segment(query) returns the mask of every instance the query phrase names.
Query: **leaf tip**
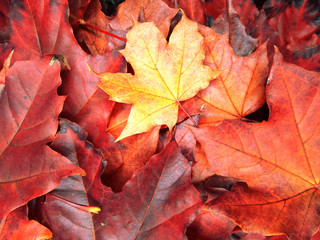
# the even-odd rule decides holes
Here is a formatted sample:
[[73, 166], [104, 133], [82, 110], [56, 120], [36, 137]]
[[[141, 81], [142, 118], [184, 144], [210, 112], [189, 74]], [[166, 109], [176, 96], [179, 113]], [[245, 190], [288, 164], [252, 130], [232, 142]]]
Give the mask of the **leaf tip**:
[[90, 73], [90, 74], [94, 74], [94, 72], [91, 67], [90, 67], [88, 63], [85, 63]]
[[84, 177], [87, 176], [86, 172], [81, 168], [80, 167], [81, 170], [79, 174]]
[[99, 77], [99, 73], [95, 72], [90, 66], [88, 63], [85, 63], [89, 71], [89, 73], [94, 75], [98, 77]]
[[97, 214], [102, 210], [98, 207], [94, 206], [89, 206], [88, 209], [89, 212]]
[[66, 57], [62, 55], [58, 54], [54, 54], [51, 58], [49, 64], [49, 65], [53, 65], [56, 62], [60, 62], [62, 66], [68, 68], [66, 69], [71, 70], [71, 68], [68, 62], [67, 61]]

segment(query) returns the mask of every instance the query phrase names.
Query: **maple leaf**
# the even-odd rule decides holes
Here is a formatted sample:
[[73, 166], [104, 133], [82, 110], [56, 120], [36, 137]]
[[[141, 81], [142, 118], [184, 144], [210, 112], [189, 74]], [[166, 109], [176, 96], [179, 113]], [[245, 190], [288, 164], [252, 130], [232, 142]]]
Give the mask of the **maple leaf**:
[[206, 13], [210, 16], [215, 20], [223, 13], [223, 11], [226, 7], [227, 2], [224, 0], [207, 0], [209, 1], [205, 1], [205, 3]]
[[1, 165], [0, 174], [0, 203], [1, 207], [0, 212], [0, 219], [16, 208], [25, 204], [30, 200], [46, 193], [50, 191], [60, 183], [61, 178], [65, 177], [71, 174], [75, 174], [84, 173], [81, 169], [73, 165], [70, 161], [48, 147], [46, 144], [51, 141], [57, 129], [58, 116], [61, 111], [63, 103], [65, 98], [57, 95], [57, 89], [61, 82], [60, 75], [60, 64], [56, 63], [50, 63], [50, 55], [37, 60], [16, 62], [8, 71], [4, 90], [0, 98], [0, 122], [2, 127], [0, 138], [0, 161]]
[[131, 135], [148, 131], [154, 126], [166, 124], [171, 130], [177, 121], [179, 105], [181, 105], [180, 101], [186, 100], [192, 97], [201, 89], [206, 88], [211, 80], [218, 76], [219, 71], [214, 71], [210, 68], [203, 65], [204, 56], [203, 41], [203, 37], [197, 32], [197, 24], [189, 20], [184, 16], [174, 29], [168, 44], [160, 31], [151, 23], [137, 23], [127, 35], [127, 44], [125, 49], [121, 52], [131, 64], [135, 72], [134, 75], [127, 73], [105, 73], [97, 74], [101, 79], [99, 86], [111, 96], [111, 100], [133, 104], [126, 127], [117, 139], [117, 141]]
[[113, 191], [120, 192], [124, 184], [129, 180], [130, 180], [134, 172], [146, 164], [155, 152], [156, 150], [159, 137], [159, 127], [155, 127], [152, 131], [140, 134], [134, 135], [122, 140], [121, 143], [126, 147], [117, 151], [112, 151], [104, 152], [104, 156], [108, 161], [108, 166], [101, 177], [103, 183], [107, 186], [112, 187]]
[[[25, 0], [18, 3], [12, 2], [13, 7], [10, 13], [10, 22], [12, 26], [11, 38], [8, 47], [9, 49], [14, 45], [15, 51], [12, 61], [29, 59], [44, 54], [53, 53], [65, 56], [69, 64], [71, 69], [62, 71], [61, 75], [63, 82], [59, 89], [59, 93], [68, 96], [64, 104], [62, 116], [74, 121], [81, 125], [88, 134], [88, 140], [104, 151], [108, 151], [110, 148], [119, 149], [119, 146], [113, 144], [114, 138], [105, 131], [107, 122], [114, 103], [110, 101], [108, 95], [97, 86], [98, 78], [90, 74], [87, 70], [85, 62], [89, 63], [100, 71], [122, 71], [125, 67], [125, 62], [120, 53], [114, 51], [98, 56], [91, 56], [85, 53], [78, 44], [73, 35], [72, 29], [68, 21], [69, 15], [67, 0], [42, 1], [40, 6], [31, 1]], [[23, 28], [17, 27], [23, 25]]]
[[318, 107], [320, 100], [320, 77], [319, 73], [308, 71], [294, 65], [285, 63], [277, 51], [269, 78], [269, 83], [267, 87], [267, 100], [270, 110], [270, 117], [267, 122], [257, 123], [250, 123], [237, 120], [231, 121], [225, 121], [218, 126], [209, 128], [191, 129], [204, 151], [213, 173], [240, 178], [247, 182], [249, 188], [240, 192], [243, 194], [230, 197], [231, 193], [215, 203], [217, 208], [221, 209], [236, 221], [246, 231], [260, 231], [266, 234], [274, 234], [285, 233], [292, 239], [309, 239], [318, 229], [320, 224], [319, 217], [319, 167], [320, 148], [319, 141], [319, 132], [320, 114]]
[[[69, 23], [69, 12], [67, 0], [41, 1], [40, 5], [33, 1], [27, 0], [21, 1], [12, 1], [10, 14], [11, 37], [7, 48], [16, 49], [12, 61], [22, 60], [26, 60], [46, 54], [56, 54], [63, 55], [67, 60], [71, 69], [62, 72], [63, 85], [60, 88], [61, 94], [68, 95], [64, 105], [63, 112], [64, 117], [72, 119], [91, 101], [91, 97], [100, 89], [97, 86], [98, 78], [88, 73], [85, 62], [87, 62], [101, 71], [122, 71], [125, 65], [123, 57], [115, 51], [99, 56], [92, 56], [85, 53], [78, 44], [73, 34], [72, 29]], [[106, 100], [109, 98], [105, 95]]]
[[115, 194], [110, 189], [105, 187], [103, 192], [100, 191], [96, 198], [102, 210], [100, 214], [94, 216], [94, 220], [97, 231], [97, 239], [168, 239], [172, 240], [185, 238], [186, 227], [191, 223], [191, 220], [202, 202], [197, 191], [191, 183], [191, 171], [187, 161], [180, 152], [176, 143], [171, 141], [163, 151], [158, 154], [153, 156], [145, 166], [136, 171], [132, 178], [124, 187], [122, 192]]
[[[79, 239], [132, 239], [143, 239], [146, 235], [153, 239], [160, 235], [166, 234], [170, 230], [170, 235], [167, 239], [175, 239], [184, 235], [187, 226], [202, 202], [197, 191], [191, 183], [191, 170], [186, 160], [180, 152], [175, 142], [170, 143], [160, 154], [153, 156], [145, 166], [138, 170], [120, 193], [115, 193], [108, 187], [102, 185], [100, 178], [103, 168], [101, 156], [90, 143], [85, 140], [85, 134], [79, 126], [66, 120], [62, 120], [60, 130], [52, 144], [55, 150], [60, 152], [85, 170], [88, 175], [78, 178], [70, 177], [65, 179], [64, 183], [46, 196], [46, 200], [42, 206], [45, 214], [41, 216], [41, 221], [45, 221], [55, 236], [68, 236]], [[86, 209], [88, 205], [100, 207], [102, 211], [92, 216]], [[64, 214], [54, 214], [58, 211]], [[157, 211], [162, 208], [165, 211]]]
[[278, 46], [281, 53], [285, 56], [285, 60], [299, 65], [309, 70], [320, 71], [320, 40], [319, 35], [320, 25], [318, 20], [320, 16], [320, 6], [319, 1], [308, 0], [302, 1], [289, 1], [279, 2], [272, 0], [267, 0], [263, 6], [267, 16], [267, 21], [276, 33], [277, 37], [273, 41], [274, 45]]
[[111, 20], [110, 23], [111, 28], [117, 30], [126, 30], [131, 28], [134, 24], [134, 20], [138, 21], [142, 21], [153, 22], [164, 36], [168, 35], [170, 24], [170, 22], [175, 15], [178, 11], [178, 9], [174, 9], [167, 6], [163, 1], [159, 0], [128, 0], [120, 4], [118, 8], [116, 17]]
[[43, 226], [38, 222], [34, 220], [28, 220], [28, 211], [27, 206], [23, 206], [13, 211], [6, 217], [0, 222], [0, 239], [4, 240], [9, 239], [15, 240], [16, 239], [32, 240], [37, 239], [52, 239], [52, 232], [47, 228]]
[[[102, 154], [93, 147], [86, 139], [86, 133], [76, 124], [62, 118], [59, 123], [60, 129], [50, 146], [56, 151], [62, 154], [75, 164], [85, 170], [86, 176], [70, 176], [62, 180], [60, 185], [48, 194], [46, 194], [45, 202], [40, 205], [41, 221], [43, 221], [50, 227], [56, 239], [96, 239], [95, 229], [93, 225], [92, 215], [98, 213], [100, 209], [90, 196], [98, 193], [91, 193], [94, 182], [99, 179], [102, 172], [103, 164], [103, 159]], [[58, 212], [61, 214], [56, 214]]]
[[266, 45], [259, 46], [259, 49], [248, 57], [239, 57], [235, 55], [233, 50], [229, 43], [227, 34], [223, 35], [217, 34], [214, 30], [204, 27], [199, 29], [204, 38], [206, 49], [206, 55], [205, 64], [214, 69], [221, 69], [225, 70], [213, 81], [210, 83], [209, 87], [201, 91], [196, 95], [195, 100], [201, 111], [199, 125], [214, 124], [225, 119], [230, 119], [243, 118], [247, 115], [255, 111], [261, 107], [265, 101], [265, 83], [269, 72]]
[[305, 45], [307, 41], [315, 41], [319, 43], [319, 37], [315, 35], [320, 29], [320, 25], [318, 21], [320, 14], [319, 9], [320, 7], [318, 2], [310, 0], [302, 1], [288, 1], [280, 2], [272, 0], [268, 0], [263, 4], [263, 9], [267, 12], [268, 22], [272, 27], [272, 28], [279, 33], [279, 38], [282, 44], [286, 46], [295, 45], [301, 41], [305, 41]]
[[[105, 15], [101, 10], [101, 5], [99, 0], [92, 0], [83, 6], [76, 6], [80, 9], [76, 10], [74, 8], [70, 15], [71, 23], [73, 27], [75, 36], [78, 41], [83, 47], [83, 49], [89, 50], [90, 53], [94, 55], [103, 54], [106, 52], [109, 52], [115, 49], [119, 49], [124, 48], [125, 42], [105, 33], [107, 32], [113, 34], [119, 37], [124, 37], [127, 31], [120, 30], [116, 31], [109, 26], [110, 22], [110, 18]], [[105, 32], [101, 32], [93, 29], [95, 27]]]

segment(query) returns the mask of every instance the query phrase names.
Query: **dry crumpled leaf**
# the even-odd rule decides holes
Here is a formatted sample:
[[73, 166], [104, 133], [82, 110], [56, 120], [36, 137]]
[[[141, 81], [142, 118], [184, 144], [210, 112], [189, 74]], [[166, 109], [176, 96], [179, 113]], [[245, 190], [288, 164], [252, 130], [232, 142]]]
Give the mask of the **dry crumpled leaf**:
[[111, 100], [120, 102], [133, 104], [127, 124], [117, 141], [131, 135], [148, 131], [153, 127], [159, 125], [167, 125], [171, 130], [176, 123], [180, 102], [188, 99], [192, 97], [201, 89], [206, 88], [211, 80], [218, 76], [219, 71], [214, 71], [210, 67], [202, 65], [205, 55], [203, 47], [203, 38], [198, 31], [197, 24], [182, 16], [181, 20], [174, 29], [168, 44], [160, 31], [151, 23], [136, 23], [132, 29], [127, 35], [127, 44], [125, 49], [120, 51], [131, 64], [135, 72], [134, 75], [127, 73], [105, 73], [97, 74], [101, 79], [99, 86], [111, 96]]

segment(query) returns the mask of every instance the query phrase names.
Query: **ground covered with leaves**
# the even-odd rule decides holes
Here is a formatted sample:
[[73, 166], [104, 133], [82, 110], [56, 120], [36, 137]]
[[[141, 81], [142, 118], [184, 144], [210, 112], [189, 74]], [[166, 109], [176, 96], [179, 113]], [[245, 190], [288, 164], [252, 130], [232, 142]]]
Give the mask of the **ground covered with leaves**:
[[320, 239], [320, 110], [320, 2], [309, 0], [272, 0], [260, 1], [238, 0], [126, 0], [118, 6], [115, 1], [81, 0], [22, 1], [4, 0], [0, 6], [0, 63], [2, 67], [0, 74], [0, 240], [23, 239], [112, 239], [207, 240], [230, 239], [279, 240]]

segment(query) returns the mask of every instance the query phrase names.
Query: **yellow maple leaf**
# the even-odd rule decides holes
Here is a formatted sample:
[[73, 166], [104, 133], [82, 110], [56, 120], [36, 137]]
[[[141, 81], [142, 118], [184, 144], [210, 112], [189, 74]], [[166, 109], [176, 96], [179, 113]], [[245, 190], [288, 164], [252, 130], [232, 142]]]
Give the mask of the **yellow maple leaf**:
[[127, 73], [94, 73], [102, 79], [97, 85], [110, 95], [111, 100], [124, 103], [133, 104], [126, 126], [117, 140], [118, 141], [131, 135], [146, 132], [158, 125], [167, 125], [171, 131], [177, 120], [180, 102], [188, 99], [196, 95], [199, 90], [207, 87], [210, 81], [217, 77], [221, 71], [215, 71], [207, 66], [203, 65], [205, 54], [203, 47], [203, 38], [198, 31], [197, 23], [188, 19], [183, 15], [181, 20], [174, 29], [171, 35], [168, 43], [162, 34], [152, 22], [142, 23], [136, 22], [133, 27], [127, 34], [127, 43], [125, 49], [120, 51], [132, 66], [134, 70], [134, 75]]

